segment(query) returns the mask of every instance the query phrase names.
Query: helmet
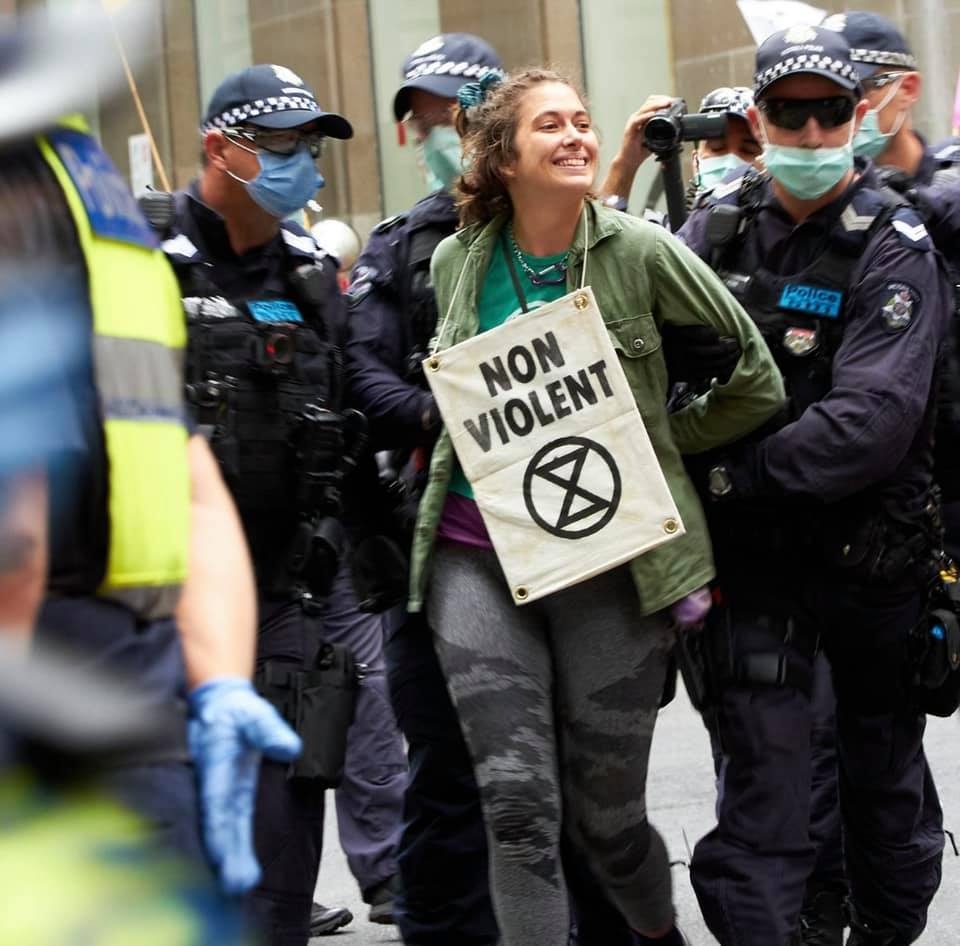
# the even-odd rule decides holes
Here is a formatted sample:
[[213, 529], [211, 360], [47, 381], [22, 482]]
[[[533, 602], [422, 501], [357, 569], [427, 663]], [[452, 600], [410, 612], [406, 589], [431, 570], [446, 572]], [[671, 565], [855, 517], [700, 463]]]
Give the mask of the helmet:
[[706, 113], [721, 113], [741, 118], [746, 120], [748, 107], [754, 104], [752, 90], [746, 87], [720, 87], [706, 94], [700, 104], [700, 111]]
[[340, 270], [346, 270], [351, 269], [359, 254], [361, 247], [361, 242], [357, 233], [350, 225], [343, 221], [335, 218], [327, 218], [319, 221], [311, 227], [311, 233], [318, 245], [327, 252], [338, 260]]

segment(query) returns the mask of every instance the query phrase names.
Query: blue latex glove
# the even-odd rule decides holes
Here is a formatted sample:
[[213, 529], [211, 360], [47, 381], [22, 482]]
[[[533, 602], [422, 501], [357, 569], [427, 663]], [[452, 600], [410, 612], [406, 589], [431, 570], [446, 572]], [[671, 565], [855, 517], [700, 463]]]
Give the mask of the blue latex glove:
[[301, 754], [302, 742], [272, 705], [258, 695], [248, 679], [225, 677], [211, 680], [194, 689], [189, 695], [190, 717], [188, 724], [189, 748], [198, 772], [204, 840], [208, 854], [219, 876], [222, 888], [229, 894], [244, 893], [256, 885], [262, 875], [253, 849], [252, 822], [261, 755], [279, 761], [289, 761]]

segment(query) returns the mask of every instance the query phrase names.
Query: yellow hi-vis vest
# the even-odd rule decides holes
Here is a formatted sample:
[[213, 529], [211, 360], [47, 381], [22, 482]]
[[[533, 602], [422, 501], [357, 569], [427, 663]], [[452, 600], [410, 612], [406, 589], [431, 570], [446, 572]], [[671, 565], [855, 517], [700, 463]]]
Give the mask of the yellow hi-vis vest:
[[99, 594], [124, 604], [144, 619], [169, 616], [175, 608], [188, 564], [190, 493], [184, 397], [183, 359], [186, 331], [177, 281], [127, 186], [107, 156], [79, 121], [72, 120], [37, 141], [41, 150], [64, 191], [86, 261], [94, 333], [93, 348], [94, 373], [104, 427], [109, 481], [109, 546], [107, 568]]

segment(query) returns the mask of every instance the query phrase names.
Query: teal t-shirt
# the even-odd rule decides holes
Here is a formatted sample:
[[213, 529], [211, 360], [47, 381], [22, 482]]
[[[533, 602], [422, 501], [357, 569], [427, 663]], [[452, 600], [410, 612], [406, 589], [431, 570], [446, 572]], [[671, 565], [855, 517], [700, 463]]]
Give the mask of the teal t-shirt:
[[[509, 271], [503, 249], [506, 245], [502, 237], [493, 253], [480, 294], [478, 304], [479, 334], [497, 327], [513, 318], [523, 314], [521, 305]], [[533, 309], [560, 298], [567, 293], [565, 281], [559, 284], [537, 285], [532, 282], [524, 269], [514, 260], [514, 267], [526, 299], [528, 309]], [[455, 462], [448, 490], [470, 499], [474, 499], [472, 487], [462, 472], [459, 462]], [[539, 273], [562, 262], [568, 254], [564, 253], [543, 257], [538, 257], [523, 253], [524, 260], [535, 271]]]

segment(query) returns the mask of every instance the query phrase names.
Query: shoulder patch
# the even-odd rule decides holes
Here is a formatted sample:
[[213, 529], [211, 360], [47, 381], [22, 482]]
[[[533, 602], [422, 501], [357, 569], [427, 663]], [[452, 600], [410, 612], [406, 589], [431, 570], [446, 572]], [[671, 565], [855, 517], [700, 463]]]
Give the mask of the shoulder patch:
[[371, 232], [376, 234], [380, 234], [388, 232], [406, 220], [408, 214], [404, 213], [400, 213], [383, 220], [375, 226]]
[[886, 285], [882, 294], [881, 315], [888, 332], [899, 332], [905, 330], [910, 324], [914, 316], [914, 310], [919, 304], [921, 298], [919, 292], [910, 285], [900, 282], [891, 282]]

